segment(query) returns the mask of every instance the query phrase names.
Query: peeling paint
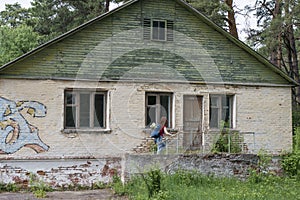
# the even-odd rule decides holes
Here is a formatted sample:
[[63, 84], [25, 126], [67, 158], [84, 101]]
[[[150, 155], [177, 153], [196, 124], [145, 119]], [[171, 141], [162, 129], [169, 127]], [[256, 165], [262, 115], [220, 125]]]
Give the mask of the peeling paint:
[[[258, 165], [258, 159], [257, 155], [249, 154], [197, 155], [193, 155], [126, 155], [122, 157], [110, 157], [94, 159], [74, 159], [42, 160], [0, 160], [0, 183], [15, 183], [27, 188], [33, 176], [37, 180], [50, 185], [54, 188], [66, 188], [74, 186], [82, 186], [91, 187], [99, 182], [108, 183], [112, 181], [114, 176], [118, 176], [124, 181], [135, 175], [142, 173], [157, 167], [168, 173], [172, 173], [179, 169], [197, 171], [203, 174], [207, 174], [211, 175], [233, 177], [244, 179], [249, 176], [249, 168], [257, 169]], [[280, 158], [274, 157], [269, 164], [269, 170], [275, 174], [282, 175], [282, 170], [279, 162]]]
[[22, 101], [16, 102], [0, 97], [0, 154], [12, 154], [20, 150], [21, 148], [26, 147], [30, 148], [39, 153], [46, 151], [50, 148], [40, 139], [39, 134], [38, 128], [27, 122], [27, 121], [21, 113], [21, 111], [27, 109], [27, 113], [35, 117], [46, 117], [46, 106], [41, 103], [34, 101]]
[[[103, 158], [99, 159], [86, 160], [84, 159], [56, 160], [9, 160], [3, 161], [3, 164], [0, 160], [0, 183], [13, 183], [20, 184], [25, 187], [28, 187], [31, 179], [35, 176], [35, 179], [48, 184], [55, 188], [60, 188], [76, 186], [84, 186], [91, 187], [95, 184], [100, 182], [107, 183], [112, 181], [112, 176], [114, 175], [121, 176], [121, 158]], [[104, 168], [107, 170], [106, 173], [102, 173]]]

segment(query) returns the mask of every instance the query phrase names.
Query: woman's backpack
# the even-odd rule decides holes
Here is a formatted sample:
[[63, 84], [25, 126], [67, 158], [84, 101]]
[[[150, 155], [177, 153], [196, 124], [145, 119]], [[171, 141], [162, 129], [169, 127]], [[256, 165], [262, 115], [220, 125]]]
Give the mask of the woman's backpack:
[[151, 137], [153, 138], [157, 138], [161, 135], [159, 134], [161, 126], [158, 124], [151, 133]]

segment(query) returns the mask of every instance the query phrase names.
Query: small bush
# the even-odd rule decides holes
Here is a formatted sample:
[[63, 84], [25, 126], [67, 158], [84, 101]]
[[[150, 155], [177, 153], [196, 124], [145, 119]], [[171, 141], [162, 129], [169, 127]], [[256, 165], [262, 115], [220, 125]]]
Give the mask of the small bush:
[[283, 158], [281, 163], [282, 167], [287, 175], [292, 176], [297, 176], [299, 179], [300, 175], [300, 152], [294, 152], [296, 153], [291, 153], [283, 156]]
[[144, 180], [148, 190], [148, 193], [149, 197], [153, 197], [153, 196], [158, 194], [161, 190], [161, 186], [163, 178], [163, 175], [160, 169], [153, 169], [146, 173], [146, 175], [143, 175], [142, 173], [143, 180]]
[[6, 184], [4, 183], [0, 183], [0, 192], [16, 192], [20, 190], [20, 186], [16, 185], [18, 184], [10, 183]]
[[298, 127], [294, 129], [293, 144], [293, 152], [300, 152], [300, 127]]
[[239, 143], [240, 143], [240, 137], [238, 133], [239, 132], [232, 132], [229, 130], [223, 130], [220, 134], [218, 139], [214, 145], [213, 149], [211, 150], [214, 152], [223, 152], [238, 153], [242, 152], [242, 149]]
[[164, 191], [160, 190], [159, 192], [155, 193], [155, 195], [150, 199], [155, 200], [164, 200], [169, 199], [170, 195], [168, 191]]
[[30, 189], [34, 195], [38, 198], [45, 198], [46, 196], [46, 192], [50, 192], [54, 190], [49, 186], [49, 185], [42, 181], [38, 179], [36, 175], [32, 174], [30, 176]]
[[33, 193], [35, 197], [40, 198], [46, 198], [47, 194], [46, 196], [46, 191], [42, 189], [36, 189], [38, 190], [34, 190]]
[[114, 191], [116, 194], [121, 196], [126, 194], [126, 190], [124, 185], [121, 180], [119, 176], [115, 175], [114, 177], [113, 175], [113, 180], [112, 187]]
[[107, 184], [103, 182], [95, 182], [97, 183], [93, 183], [91, 189], [95, 190], [96, 189], [104, 189], [108, 187], [108, 184]]
[[285, 155], [282, 157], [282, 161], [281, 163], [282, 167], [287, 175], [297, 177], [299, 180], [300, 178], [300, 127], [298, 127], [294, 129], [293, 144], [293, 152]]

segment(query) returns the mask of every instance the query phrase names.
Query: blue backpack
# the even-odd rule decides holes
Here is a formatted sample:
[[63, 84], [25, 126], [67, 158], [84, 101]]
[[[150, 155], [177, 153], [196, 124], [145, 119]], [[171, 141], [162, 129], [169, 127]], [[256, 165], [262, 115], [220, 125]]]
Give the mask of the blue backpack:
[[161, 135], [159, 134], [161, 126], [159, 125], [157, 125], [151, 133], [151, 137], [153, 138], [157, 138]]

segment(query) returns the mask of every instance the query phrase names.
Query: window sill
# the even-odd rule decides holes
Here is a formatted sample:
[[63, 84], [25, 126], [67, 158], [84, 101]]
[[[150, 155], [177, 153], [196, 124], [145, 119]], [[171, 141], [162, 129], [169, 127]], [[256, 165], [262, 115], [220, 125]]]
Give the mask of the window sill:
[[225, 128], [222, 130], [221, 130], [217, 128], [212, 128], [208, 130], [208, 133], [216, 134], [217, 133], [222, 133], [220, 132], [225, 133], [228, 131], [231, 133], [235, 132], [239, 132], [239, 130], [231, 128]]
[[112, 132], [112, 130], [110, 129], [64, 129], [60, 131], [64, 134], [108, 134]]
[[[178, 129], [168, 128], [167, 127], [167, 131], [172, 134], [175, 134], [180, 131]], [[144, 127], [143, 132], [147, 134], [151, 134], [151, 133], [153, 129], [149, 128], [145, 128]]]

